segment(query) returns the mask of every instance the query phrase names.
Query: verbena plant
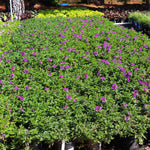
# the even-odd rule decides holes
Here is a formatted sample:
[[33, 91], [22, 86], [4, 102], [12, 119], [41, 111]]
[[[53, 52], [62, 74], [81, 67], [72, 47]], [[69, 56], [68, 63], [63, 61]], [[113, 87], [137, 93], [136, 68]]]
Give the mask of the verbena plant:
[[24, 149], [27, 142], [32, 146], [36, 143], [43, 141], [51, 145], [56, 141], [64, 139], [68, 141], [83, 140], [89, 140], [93, 142], [109, 142], [113, 139], [115, 135], [126, 136], [134, 136], [141, 144], [147, 130], [150, 126], [150, 122], [149, 115], [150, 105], [149, 101], [150, 97], [149, 93], [150, 81], [150, 60], [149, 56], [150, 44], [149, 40], [146, 36], [132, 30], [128, 30], [120, 26], [113, 26], [113, 23], [104, 18], [99, 16], [95, 17], [89, 17], [67, 18], [31, 19], [25, 21], [15, 34], [12, 35], [11, 44], [8, 48], [5, 42], [0, 46], [5, 52], [0, 56], [0, 105], [1, 109], [0, 112], [1, 116], [0, 125], [1, 147], [11, 149]]

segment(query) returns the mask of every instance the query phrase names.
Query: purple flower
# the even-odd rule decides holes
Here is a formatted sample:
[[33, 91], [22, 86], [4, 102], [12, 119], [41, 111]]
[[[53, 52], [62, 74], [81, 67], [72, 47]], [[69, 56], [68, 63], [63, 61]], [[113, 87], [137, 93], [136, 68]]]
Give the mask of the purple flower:
[[41, 60], [38, 62], [42, 64], [42, 61]]
[[123, 105], [123, 107], [127, 107], [128, 106], [127, 103], [122, 103]]
[[88, 55], [91, 53], [88, 51], [86, 51], [85, 54]]
[[124, 118], [126, 122], [130, 120], [130, 116], [125, 116]]
[[43, 89], [46, 90], [46, 91], [50, 89], [48, 88]]
[[101, 81], [105, 80], [105, 77], [101, 77]]
[[11, 81], [8, 83], [13, 84], [13, 82]]
[[68, 91], [68, 88], [64, 87], [63, 90]]
[[23, 59], [23, 61], [27, 62], [27, 60], [24, 56]]
[[117, 85], [115, 84], [112, 85], [112, 90], [116, 90], [117, 89]]
[[48, 58], [48, 61], [52, 62], [52, 59], [50, 58]]
[[128, 75], [132, 75], [132, 72], [130, 71], [128, 71]]
[[123, 74], [126, 78], [127, 74], [127, 73], [123, 73]]
[[106, 102], [107, 98], [106, 100], [106, 97], [101, 97], [102, 102]]
[[138, 90], [134, 90], [133, 95], [134, 99], [138, 94]]
[[128, 76], [127, 79], [128, 82], [130, 82], [130, 76]]
[[63, 108], [64, 109], [66, 109], [68, 105], [67, 104], [63, 105], [62, 109]]
[[16, 71], [15, 70], [15, 66], [12, 66], [11, 69], [12, 72]]
[[10, 63], [10, 60], [6, 60], [7, 63]]
[[92, 53], [96, 56], [98, 55], [98, 52], [96, 51]]
[[29, 89], [30, 88], [30, 84], [29, 86], [26, 86], [25, 89]]
[[5, 47], [7, 45], [3, 44], [2, 43], [2, 47]]
[[28, 77], [28, 79], [32, 78], [32, 76], [30, 77]]
[[25, 112], [23, 108], [21, 106], [20, 109], [23, 113]]
[[84, 74], [85, 78], [88, 78], [88, 74]]
[[86, 38], [83, 40], [88, 41], [88, 39]]
[[36, 55], [36, 52], [33, 52], [32, 55]]
[[67, 69], [70, 68], [70, 67], [71, 66], [67, 65], [63, 68]]
[[65, 55], [64, 59], [67, 59], [68, 57], [69, 56]]
[[51, 75], [53, 73], [49, 72], [48, 75]]
[[128, 115], [132, 116], [132, 113], [128, 112]]
[[72, 99], [72, 96], [71, 95], [67, 95], [66, 98], [68, 100]]
[[1, 135], [0, 139], [4, 140], [4, 138], [6, 135], [7, 134], [2, 134], [2, 137]]
[[142, 51], [142, 48], [140, 46], [139, 50]]
[[64, 76], [63, 75], [59, 75], [59, 78], [64, 78]]
[[102, 107], [100, 106], [96, 106], [95, 109], [97, 111], [101, 111], [102, 109]]
[[61, 67], [59, 68], [63, 70], [65, 67], [63, 66], [59, 66]]
[[72, 47], [72, 51], [75, 51], [77, 49], [73, 48]]
[[143, 91], [149, 92], [147, 91], [149, 91], [147, 87], [143, 87]]
[[136, 70], [136, 71], [140, 69], [137, 67], [133, 69]]
[[66, 44], [65, 40], [64, 42], [63, 40], [62, 44]]
[[80, 76], [77, 76], [76, 79], [80, 79]]
[[100, 60], [103, 62], [108, 65], [111, 63], [107, 60]]
[[71, 48], [68, 48], [67, 51], [71, 51]]
[[99, 50], [101, 47], [102, 46], [98, 46]]
[[77, 100], [73, 99], [73, 102], [77, 102]]
[[89, 59], [89, 57], [87, 57], [84, 59], [88, 61]]
[[13, 74], [11, 74], [12, 79], [15, 75]]
[[42, 49], [44, 49], [44, 47], [39, 48]]
[[122, 52], [122, 50], [120, 49], [115, 52], [123, 53]]
[[52, 67], [55, 68], [58, 66], [55, 64], [53, 64]]
[[1, 79], [0, 81], [1, 85], [3, 82]]
[[27, 54], [25, 52], [21, 52], [22, 57], [23, 56]]
[[145, 108], [145, 110], [148, 106], [148, 104], [144, 104], [143, 108]]
[[15, 87], [13, 87], [13, 91], [15, 91], [19, 89], [21, 89], [15, 85]]
[[30, 71], [26, 69], [24, 72], [26, 74], [30, 73], [28, 72]]
[[12, 113], [12, 109], [10, 107], [9, 109], [10, 113]]
[[18, 98], [22, 101], [24, 101], [24, 97], [18, 96]]

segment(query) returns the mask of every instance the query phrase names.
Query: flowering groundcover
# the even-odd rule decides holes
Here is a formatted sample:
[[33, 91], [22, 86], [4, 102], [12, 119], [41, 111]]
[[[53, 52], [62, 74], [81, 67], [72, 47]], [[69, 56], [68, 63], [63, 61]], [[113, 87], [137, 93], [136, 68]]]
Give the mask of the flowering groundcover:
[[65, 18], [33, 19], [24, 21], [18, 31], [12, 35], [11, 40], [12, 44], [8, 48], [5, 42], [0, 46], [5, 51], [0, 57], [0, 113], [1, 117], [0, 124], [0, 147], [5, 148], [20, 149], [24, 149], [26, 143], [33, 145], [41, 140], [47, 143], [52, 144], [56, 141], [64, 139], [68, 141], [83, 140], [87, 140], [95, 142], [105, 142], [109, 143], [115, 135], [126, 136], [134, 136], [141, 144], [150, 125], [150, 104], [149, 100], [150, 74], [150, 41], [146, 36], [132, 30], [128, 30], [120, 26], [113, 26], [113, 23], [102, 17], [99, 16], [95, 17]]

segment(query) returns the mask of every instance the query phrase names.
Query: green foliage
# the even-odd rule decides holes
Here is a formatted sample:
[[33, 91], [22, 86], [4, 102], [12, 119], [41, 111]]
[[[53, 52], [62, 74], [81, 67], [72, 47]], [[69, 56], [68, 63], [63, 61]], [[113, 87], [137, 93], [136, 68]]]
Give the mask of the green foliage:
[[5, 45], [7, 46], [5, 48], [5, 46], [0, 48], [0, 53], [4, 51], [2, 50], [6, 50], [6, 48], [10, 49], [9, 48], [12, 44], [13, 43], [9, 40], [14, 36], [12, 35], [16, 33], [13, 33], [16, 31], [21, 23], [20, 21], [14, 21], [16, 22], [9, 21], [7, 22], [0, 22], [0, 46]]
[[[7, 47], [6, 33], [5, 39], [0, 47], [4, 52], [0, 58], [0, 114], [1, 119], [0, 124], [0, 148], [15, 149], [21, 150], [26, 148], [26, 143], [30, 144], [32, 149], [34, 144], [43, 141], [51, 145], [56, 141], [64, 139], [71, 141], [80, 140], [82, 141], [87, 140], [95, 142], [109, 142], [113, 139], [115, 135], [126, 136], [132, 136], [142, 142], [144, 135], [150, 127], [149, 81], [149, 74], [150, 70], [149, 63], [149, 55], [150, 43], [148, 37], [132, 30], [128, 30], [120, 26], [114, 26], [113, 23], [104, 18], [100, 15], [72, 18], [70, 14], [70, 18], [66, 17], [57, 17], [32, 19], [24, 21], [10, 40], [11, 44]], [[54, 12], [58, 13], [60, 10]]]

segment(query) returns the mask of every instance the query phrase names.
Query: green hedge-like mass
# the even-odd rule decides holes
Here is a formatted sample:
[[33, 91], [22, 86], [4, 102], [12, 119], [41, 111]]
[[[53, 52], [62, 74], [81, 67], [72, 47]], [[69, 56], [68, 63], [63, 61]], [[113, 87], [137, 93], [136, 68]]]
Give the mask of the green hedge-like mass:
[[134, 20], [139, 23], [145, 28], [149, 28], [150, 30], [150, 13], [146, 13], [146, 14], [139, 12], [132, 12], [134, 13], [130, 13], [129, 18], [133, 20]]
[[65, 139], [68, 141], [81, 140], [89, 140], [95, 142], [110, 142], [115, 135], [126, 136], [133, 136], [142, 143], [145, 134], [150, 125], [150, 120], [149, 116], [150, 110], [149, 96], [150, 78], [150, 57], [149, 59], [150, 44], [149, 40], [146, 36], [131, 30], [126, 29], [120, 26], [114, 26], [111, 22], [104, 18], [99, 16], [95, 17], [67, 18], [32, 19], [24, 21], [18, 31], [11, 35], [11, 44], [8, 48], [4, 40], [0, 48], [5, 51], [0, 57], [0, 138], [0, 148], [24, 149], [25, 143], [29, 142], [31, 147], [36, 143], [43, 141], [52, 145], [54, 141]]

